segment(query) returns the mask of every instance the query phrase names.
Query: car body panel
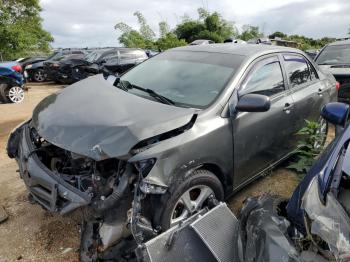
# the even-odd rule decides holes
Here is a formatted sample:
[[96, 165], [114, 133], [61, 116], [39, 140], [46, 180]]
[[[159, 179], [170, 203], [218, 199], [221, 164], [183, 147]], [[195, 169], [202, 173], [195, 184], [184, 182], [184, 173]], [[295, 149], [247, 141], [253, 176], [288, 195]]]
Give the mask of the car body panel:
[[22, 74], [12, 69], [13, 66], [19, 65], [19, 63], [17, 62], [2, 62], [4, 63], [0, 63], [0, 78], [5, 78], [9, 81], [16, 83], [16, 85], [21, 86], [23, 86], [24, 82], [24, 78]]

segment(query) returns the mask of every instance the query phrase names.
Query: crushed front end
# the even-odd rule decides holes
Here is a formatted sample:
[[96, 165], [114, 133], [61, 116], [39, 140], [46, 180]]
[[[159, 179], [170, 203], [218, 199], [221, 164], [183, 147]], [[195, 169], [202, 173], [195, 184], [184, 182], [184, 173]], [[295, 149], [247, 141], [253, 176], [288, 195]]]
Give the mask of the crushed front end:
[[12, 133], [9, 139], [7, 148], [9, 157], [16, 158], [19, 166], [20, 175], [29, 191], [30, 195], [35, 201], [48, 210], [65, 214], [79, 207], [89, 205], [95, 198], [102, 198], [112, 192], [117, 179], [119, 179], [121, 172], [125, 170], [125, 162], [115, 159], [111, 159], [100, 161], [95, 161], [84, 156], [78, 155], [58, 147], [40, 137], [35, 128], [28, 122], [17, 129]]
[[31, 202], [36, 202], [46, 210], [64, 215], [75, 210], [81, 211], [83, 215], [83, 223], [81, 245], [81, 261], [94, 261], [108, 259], [108, 257], [128, 256], [132, 253], [136, 244], [155, 236], [158, 232], [152, 225], [149, 218], [144, 215], [149, 206], [144, 204], [151, 196], [144, 193], [145, 189], [149, 193], [142, 183], [143, 173], [149, 169], [149, 163], [130, 163], [126, 160], [111, 158], [98, 161], [63, 149], [47, 141], [39, 135], [31, 121], [27, 121], [12, 132], [8, 140], [7, 151], [10, 158], [15, 158], [18, 164], [20, 176], [23, 180], [28, 190]]

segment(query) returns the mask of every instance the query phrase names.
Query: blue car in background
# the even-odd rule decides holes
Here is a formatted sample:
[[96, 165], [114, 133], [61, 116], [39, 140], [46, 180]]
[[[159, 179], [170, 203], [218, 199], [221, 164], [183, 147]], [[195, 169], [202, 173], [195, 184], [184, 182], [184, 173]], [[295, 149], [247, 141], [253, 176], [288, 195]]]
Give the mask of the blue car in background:
[[25, 81], [24, 77], [22, 74], [22, 68], [19, 63], [15, 61], [7, 62], [0, 63], [0, 101], [4, 103], [19, 103], [23, 101], [24, 97], [24, 91], [23, 89]]

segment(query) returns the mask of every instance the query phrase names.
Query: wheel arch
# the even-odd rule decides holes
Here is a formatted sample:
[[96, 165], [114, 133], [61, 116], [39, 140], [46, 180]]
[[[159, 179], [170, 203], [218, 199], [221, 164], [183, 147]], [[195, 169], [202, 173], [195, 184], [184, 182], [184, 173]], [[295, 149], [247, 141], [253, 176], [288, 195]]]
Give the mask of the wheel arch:
[[216, 164], [210, 163], [205, 163], [195, 168], [198, 169], [202, 169], [207, 170], [214, 174], [220, 181], [224, 189], [225, 196], [227, 196], [232, 190], [232, 177], [229, 175], [224, 173], [222, 169]]

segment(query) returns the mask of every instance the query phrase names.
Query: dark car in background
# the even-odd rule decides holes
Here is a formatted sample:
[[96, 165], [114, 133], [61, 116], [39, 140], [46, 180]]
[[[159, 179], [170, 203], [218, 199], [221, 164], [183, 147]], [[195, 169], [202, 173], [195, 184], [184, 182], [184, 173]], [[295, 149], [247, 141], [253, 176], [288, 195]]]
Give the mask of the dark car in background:
[[119, 77], [110, 76], [106, 81], [100, 74], [78, 82], [60, 92], [47, 97], [35, 108], [32, 118], [21, 125], [11, 133], [7, 147], [8, 156], [17, 160], [20, 174], [29, 190], [30, 198], [51, 212], [68, 213], [80, 207], [87, 209], [82, 236], [81, 255], [82, 261], [94, 261], [108, 254], [112, 246], [123, 252], [128, 249], [119, 245], [132, 238], [139, 244], [176, 225], [208, 205], [212, 198], [223, 200], [260, 176], [266, 171], [295, 152], [298, 145], [298, 138], [295, 134], [304, 126], [304, 120], [320, 121], [320, 132], [327, 132], [327, 127], [318, 114], [326, 103], [337, 99], [336, 82], [331, 74], [320, 71], [317, 65], [298, 49], [261, 45], [240, 45], [214, 44], [181, 47], [166, 51], [136, 66]]
[[87, 50], [81, 50], [77, 49], [79, 50], [73, 50], [65, 51], [60, 53], [55, 57], [51, 59], [47, 60], [43, 62], [43, 69], [46, 76], [47, 80], [51, 80], [57, 83], [62, 83], [60, 80], [59, 76], [57, 73], [60, 68], [62, 62], [66, 61], [75, 60], [79, 60], [84, 59], [88, 52]]
[[350, 104], [350, 40], [344, 40], [332, 43], [328, 45], [323, 48], [315, 59], [316, 63], [320, 66], [321, 69], [331, 72], [339, 83], [338, 100], [342, 102]]
[[33, 63], [27, 63], [24, 68], [29, 80], [32, 81], [38, 82], [42, 82], [50, 80], [47, 73], [46, 69], [44, 67], [44, 62], [56, 62], [61, 60], [77, 52], [78, 54], [82, 54], [84, 51], [73, 49], [61, 49], [63, 50], [58, 50], [56, 51], [50, 56], [44, 60], [40, 61], [33, 61]]
[[21, 66], [23, 70], [24, 70], [26, 66], [32, 64], [40, 62], [47, 60], [48, 57], [40, 56], [36, 56], [34, 57], [27, 57], [19, 60], [18, 62]]
[[305, 52], [310, 58], [315, 59], [320, 51], [321, 50], [315, 49], [308, 49], [310, 50], [306, 50]]
[[72, 84], [94, 74], [84, 69], [93, 64], [100, 65], [105, 62], [105, 58], [109, 55], [113, 55], [117, 52], [110, 48], [108, 49], [102, 49], [94, 50], [88, 53], [83, 56], [75, 57], [77, 56], [71, 56], [56, 63], [55, 69], [52, 73], [52, 77], [58, 82], [65, 84]]
[[71, 84], [98, 73], [103, 73], [106, 75], [111, 75], [120, 74], [124, 72], [147, 59], [149, 59], [145, 51], [141, 49], [125, 48], [108, 48], [106, 49], [99, 49], [95, 50], [81, 58], [73, 57], [68, 57], [56, 63], [51, 72], [51, 77], [54, 81], [65, 84]]
[[116, 75], [121, 74], [125, 72], [136, 65], [140, 64], [141, 63], [149, 58], [145, 50], [134, 48], [117, 48], [116, 50], [117, 52], [113, 55], [111, 55], [107, 58], [105, 58], [105, 61], [98, 70], [106, 75], [111, 75], [109, 74]]

